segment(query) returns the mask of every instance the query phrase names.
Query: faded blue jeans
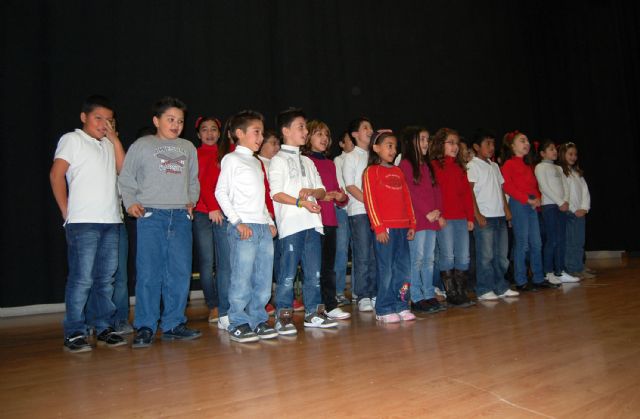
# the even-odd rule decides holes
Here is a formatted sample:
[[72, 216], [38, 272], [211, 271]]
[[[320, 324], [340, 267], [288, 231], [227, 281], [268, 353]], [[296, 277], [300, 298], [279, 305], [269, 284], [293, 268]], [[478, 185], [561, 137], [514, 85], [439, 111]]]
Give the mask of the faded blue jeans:
[[566, 214], [567, 219], [566, 228], [566, 247], [565, 260], [567, 272], [578, 273], [584, 271], [584, 262], [583, 262], [585, 238], [586, 217], [576, 217], [574, 213], [568, 212]]
[[469, 267], [469, 235], [466, 219], [452, 219], [447, 221], [446, 226], [437, 232], [439, 251], [439, 269], [442, 271], [448, 271], [454, 269], [462, 271], [467, 271]]
[[526, 257], [528, 252], [531, 269], [533, 273], [532, 283], [541, 283], [544, 279], [542, 268], [541, 243], [540, 228], [537, 212], [528, 204], [523, 204], [512, 198], [509, 201], [509, 206], [511, 210], [514, 241], [513, 255], [514, 265], [514, 279], [517, 285], [521, 286], [527, 283], [527, 272]]
[[254, 330], [258, 324], [269, 320], [265, 308], [271, 296], [271, 289], [274, 253], [271, 232], [268, 224], [257, 224], [247, 223], [246, 225], [252, 229], [252, 236], [246, 240], [242, 240], [236, 227], [228, 223], [227, 234], [230, 250], [231, 275], [228, 296], [230, 305], [228, 313], [230, 325], [230, 330], [247, 323]]
[[353, 250], [352, 281], [355, 279], [355, 289], [352, 284], [352, 290], [357, 296], [358, 300], [365, 298], [371, 298], [377, 295], [376, 270], [374, 247], [375, 235], [371, 229], [370, 222], [366, 214], [349, 216], [349, 221], [351, 233]]
[[[336, 238], [336, 251], [334, 267], [336, 275], [336, 295], [344, 295], [344, 291], [346, 286], [346, 276], [348, 260], [349, 246], [351, 242], [351, 236], [348, 216], [346, 210], [341, 208], [336, 207], [336, 212], [338, 223]], [[353, 267], [352, 265], [351, 284], [351, 290], [354, 291], [354, 282]]]
[[500, 296], [510, 288], [505, 278], [509, 263], [508, 258], [508, 231], [505, 217], [486, 217], [487, 222], [486, 226], [480, 227], [476, 222], [473, 234], [474, 234], [476, 254], [476, 294], [479, 296], [491, 291]]
[[560, 210], [558, 206], [554, 204], [542, 206], [542, 216], [545, 233], [545, 239], [543, 247], [543, 267], [545, 273], [553, 273], [559, 276], [565, 268], [566, 232], [566, 215]]
[[388, 232], [389, 236], [389, 241], [385, 244], [381, 243], [376, 240], [374, 244], [377, 274], [377, 294], [375, 310], [376, 314], [380, 316], [403, 311], [409, 309], [409, 304], [410, 296], [408, 292], [403, 302], [400, 297], [400, 291], [405, 283], [411, 283], [411, 265], [407, 235], [408, 229], [404, 228], [390, 228]]
[[433, 279], [435, 256], [435, 250], [437, 231], [433, 230], [421, 230], [416, 232], [414, 240], [408, 242], [411, 261], [411, 301], [416, 302], [436, 297], [435, 296]]

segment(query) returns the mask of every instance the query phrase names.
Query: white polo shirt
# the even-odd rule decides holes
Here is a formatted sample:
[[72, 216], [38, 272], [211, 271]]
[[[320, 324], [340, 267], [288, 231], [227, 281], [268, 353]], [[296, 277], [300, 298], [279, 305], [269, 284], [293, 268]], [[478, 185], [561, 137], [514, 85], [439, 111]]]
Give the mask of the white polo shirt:
[[467, 175], [468, 181], [474, 183], [473, 191], [480, 213], [486, 217], [501, 217], [505, 216], [504, 210], [502, 185], [504, 181], [498, 165], [494, 162], [488, 162], [475, 156], [467, 165]]
[[74, 131], [63, 135], [59, 141], [55, 152], [54, 159], [61, 159], [70, 164], [66, 174], [66, 178], [68, 185], [68, 207], [66, 223], [122, 223], [117, 186], [117, 178], [114, 145], [106, 138], [96, 140], [79, 128]]
[[[353, 185], [357, 187], [362, 191], [362, 179], [363, 173], [368, 164], [369, 153], [365, 150], [357, 146], [356, 146], [353, 151], [347, 154], [344, 160], [342, 172], [345, 187]], [[347, 212], [348, 216], [352, 216], [366, 214], [366, 211], [364, 203], [358, 200], [348, 192], [349, 199], [347, 205]]]

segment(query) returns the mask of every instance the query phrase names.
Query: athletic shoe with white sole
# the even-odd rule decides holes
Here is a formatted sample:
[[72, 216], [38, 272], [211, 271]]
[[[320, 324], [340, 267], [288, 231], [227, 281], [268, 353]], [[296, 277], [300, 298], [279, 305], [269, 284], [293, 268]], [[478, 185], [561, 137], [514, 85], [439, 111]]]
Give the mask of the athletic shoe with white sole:
[[352, 316], [351, 315], [350, 313], [343, 310], [339, 307], [336, 307], [336, 308], [328, 312], [325, 311], [325, 315], [330, 319], [339, 320], [343, 320], [348, 319]]
[[558, 285], [562, 283], [561, 279], [553, 273], [551, 272], [550, 272], [545, 275], [545, 278], [549, 283]]
[[572, 276], [567, 273], [563, 270], [559, 276], [557, 276], [561, 283], [572, 283], [579, 282], [581, 278], [573, 276]]
[[499, 295], [497, 296], [500, 298], [508, 298], [517, 297], [520, 295], [519, 292], [509, 289], [506, 290], [506, 291]]
[[361, 312], [370, 312], [374, 310], [374, 307], [372, 306], [371, 299], [365, 297], [361, 299], [358, 303], [358, 310]]
[[319, 304], [316, 311], [306, 316], [304, 320], [304, 326], [312, 328], [331, 328], [339, 326], [336, 320], [330, 318], [325, 315], [325, 308], [324, 304]]
[[416, 317], [411, 311], [407, 309], [408, 310], [404, 310], [398, 313], [399, 318], [403, 321], [409, 321], [416, 320]]
[[489, 291], [477, 297], [478, 300], [481, 301], [493, 301], [498, 300], [498, 296], [492, 291]]
[[397, 323], [401, 321], [399, 314], [395, 313], [388, 313], [390, 314], [382, 315], [376, 315], [376, 320], [380, 321], [382, 323]]

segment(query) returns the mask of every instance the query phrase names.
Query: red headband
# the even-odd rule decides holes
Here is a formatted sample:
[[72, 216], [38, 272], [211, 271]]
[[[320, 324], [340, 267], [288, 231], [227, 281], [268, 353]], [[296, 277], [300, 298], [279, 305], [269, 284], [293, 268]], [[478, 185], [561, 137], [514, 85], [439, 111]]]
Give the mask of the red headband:
[[506, 141], [508, 144], [512, 144], [513, 141], [516, 136], [521, 133], [517, 130], [513, 130], [515, 131], [509, 132], [507, 133], [505, 137]]
[[[197, 119], [195, 122], [195, 129], [198, 130], [201, 123], [205, 118], [201, 116], [197, 118]], [[212, 120], [215, 123], [218, 128], [219, 132], [221, 129], [221, 122], [216, 118], [212, 118], [210, 117], [206, 119], [208, 120]]]

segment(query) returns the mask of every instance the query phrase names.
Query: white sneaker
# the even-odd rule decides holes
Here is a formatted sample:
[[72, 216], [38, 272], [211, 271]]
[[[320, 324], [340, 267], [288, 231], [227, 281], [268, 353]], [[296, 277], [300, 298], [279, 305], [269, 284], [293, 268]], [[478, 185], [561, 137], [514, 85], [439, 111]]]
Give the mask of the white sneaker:
[[369, 298], [362, 298], [358, 303], [358, 310], [361, 312], [370, 312], [374, 310], [374, 309]]
[[562, 282], [560, 283], [572, 283], [579, 282], [581, 278], [573, 276], [572, 276], [567, 273], [564, 271], [562, 271], [560, 277], [556, 277]]
[[516, 297], [520, 295], [519, 292], [509, 289], [508, 288], [505, 292], [499, 295], [498, 294], [498, 298], [503, 298]]
[[480, 301], [493, 301], [498, 300], [498, 296], [492, 291], [490, 291], [483, 294], [476, 298]]
[[325, 312], [326, 316], [330, 319], [340, 320], [344, 320], [350, 318], [351, 314], [350, 313], [343, 310], [339, 307], [337, 307], [329, 312]]
[[218, 328], [224, 330], [228, 330], [228, 328], [230, 324], [228, 315], [224, 315], [226, 316], [220, 316], [218, 320]]
[[552, 272], [550, 272], [545, 275], [545, 278], [549, 283], [557, 285], [562, 283], [562, 280]]

